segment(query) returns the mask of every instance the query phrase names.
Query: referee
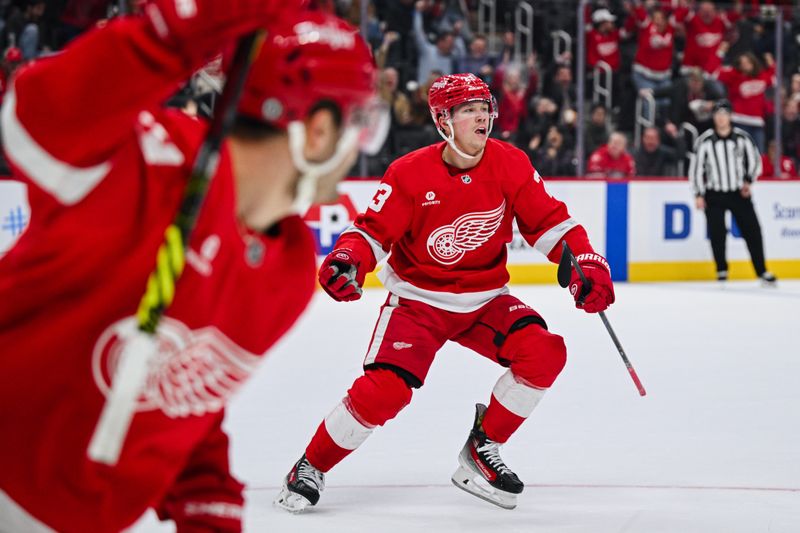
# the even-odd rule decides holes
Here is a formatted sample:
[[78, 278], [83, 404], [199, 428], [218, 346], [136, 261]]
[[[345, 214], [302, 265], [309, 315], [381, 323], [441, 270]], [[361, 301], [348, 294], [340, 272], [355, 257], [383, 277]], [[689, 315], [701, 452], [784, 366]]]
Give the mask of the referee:
[[702, 134], [696, 141], [689, 171], [689, 177], [696, 199], [696, 208], [705, 210], [718, 281], [728, 280], [728, 266], [726, 258], [726, 237], [725, 212], [730, 210], [746, 243], [756, 273], [764, 285], [774, 286], [777, 278], [766, 270], [761, 230], [751, 199], [751, 186], [762, 170], [760, 154], [751, 137], [742, 130], [731, 125], [731, 103], [727, 100], [719, 100], [713, 107], [713, 127]]

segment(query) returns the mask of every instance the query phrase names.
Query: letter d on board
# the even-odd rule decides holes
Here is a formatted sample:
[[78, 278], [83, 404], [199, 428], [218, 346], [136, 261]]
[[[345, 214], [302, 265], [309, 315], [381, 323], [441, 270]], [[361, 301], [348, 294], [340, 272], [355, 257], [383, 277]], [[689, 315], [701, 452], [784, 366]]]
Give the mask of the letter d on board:
[[691, 228], [691, 212], [689, 207], [684, 204], [665, 204], [664, 219], [664, 240], [686, 239], [689, 235]]

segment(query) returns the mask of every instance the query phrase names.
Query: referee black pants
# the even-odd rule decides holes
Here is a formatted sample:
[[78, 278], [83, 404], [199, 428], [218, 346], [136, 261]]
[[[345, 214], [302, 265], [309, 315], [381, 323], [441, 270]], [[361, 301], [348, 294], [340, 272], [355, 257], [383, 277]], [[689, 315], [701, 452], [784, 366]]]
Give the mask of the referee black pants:
[[712, 250], [718, 272], [728, 271], [728, 264], [726, 258], [726, 243], [727, 231], [725, 223], [725, 212], [730, 210], [746, 243], [756, 273], [759, 277], [766, 271], [761, 230], [751, 199], [742, 197], [740, 191], [726, 192], [707, 191], [705, 196], [707, 221]]

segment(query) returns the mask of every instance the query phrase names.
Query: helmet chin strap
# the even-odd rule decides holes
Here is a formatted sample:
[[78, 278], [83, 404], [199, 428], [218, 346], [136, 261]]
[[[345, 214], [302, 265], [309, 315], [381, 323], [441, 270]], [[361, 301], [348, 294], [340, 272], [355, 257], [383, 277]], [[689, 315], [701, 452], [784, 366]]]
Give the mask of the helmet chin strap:
[[289, 139], [289, 147], [292, 160], [294, 165], [301, 174], [297, 185], [296, 194], [293, 206], [293, 210], [302, 215], [306, 213], [313, 202], [317, 192], [317, 188], [319, 179], [332, 171], [342, 164], [348, 153], [357, 144], [359, 132], [356, 127], [347, 127], [337, 142], [333, 156], [321, 163], [313, 163], [308, 161], [303, 154], [306, 142], [306, 132], [305, 125], [300, 121], [293, 121], [288, 124], [287, 128]]
[[[479, 157], [480, 153], [476, 155], [469, 155], [459, 149], [456, 144], [454, 134], [454, 130], [452, 122], [452, 118], [448, 116], [447, 120], [447, 124], [450, 130], [450, 135], [445, 135], [442, 129], [437, 127], [437, 130], [440, 135], [448, 144], [452, 150], [460, 156], [467, 159], [476, 159]], [[493, 118], [490, 117], [487, 129], [487, 136], [491, 133], [493, 126]]]

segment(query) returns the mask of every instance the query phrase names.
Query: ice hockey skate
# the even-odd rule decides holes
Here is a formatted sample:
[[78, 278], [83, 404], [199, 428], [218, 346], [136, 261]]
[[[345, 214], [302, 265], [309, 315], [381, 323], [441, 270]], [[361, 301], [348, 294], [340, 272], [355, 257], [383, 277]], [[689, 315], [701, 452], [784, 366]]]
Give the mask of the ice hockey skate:
[[482, 429], [482, 421], [487, 408], [482, 404], [476, 404], [476, 413], [474, 425], [466, 443], [458, 457], [459, 467], [451, 478], [454, 485], [467, 492], [505, 509], [514, 509], [517, 504], [517, 495], [523, 491], [524, 485], [519, 479], [505, 464], [499, 454], [499, 448], [500, 444], [489, 439]]
[[273, 504], [277, 507], [292, 513], [301, 513], [309, 506], [315, 505], [319, 500], [320, 494], [324, 489], [324, 474], [309, 463], [304, 454], [295, 464], [285, 479], [283, 487]]

